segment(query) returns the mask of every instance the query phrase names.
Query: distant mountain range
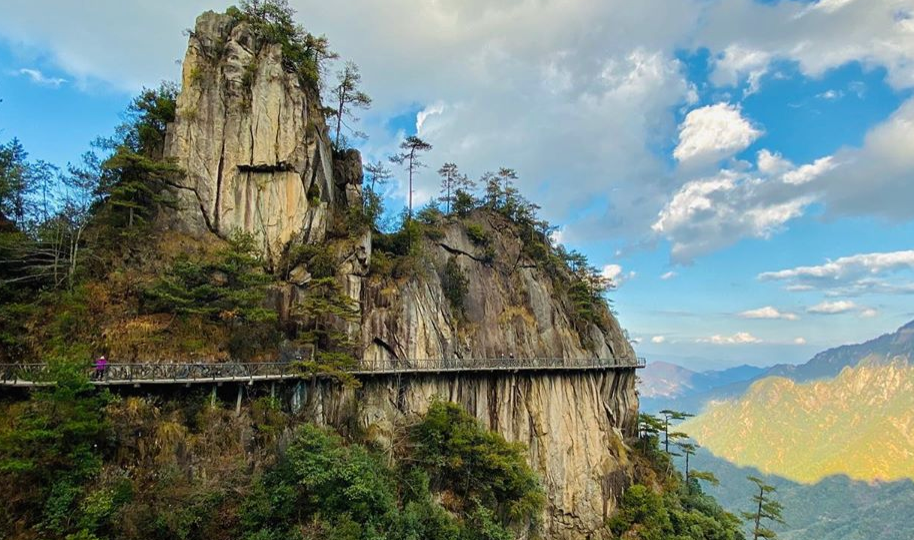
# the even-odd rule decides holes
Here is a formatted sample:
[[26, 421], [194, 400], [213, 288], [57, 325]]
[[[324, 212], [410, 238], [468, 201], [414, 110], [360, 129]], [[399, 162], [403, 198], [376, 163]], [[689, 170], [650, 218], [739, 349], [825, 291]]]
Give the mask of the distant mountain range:
[[693, 462], [696, 468], [716, 473], [722, 485], [708, 490], [730, 511], [746, 510], [752, 486], [744, 479], [747, 474], [764, 475], [778, 488], [777, 498], [784, 504], [787, 525], [777, 527], [781, 540], [914, 540], [911, 518], [914, 508], [914, 321], [893, 332], [861, 344], [838, 347], [816, 354], [809, 362], [798, 366], [778, 365], [754, 374], [739, 370], [727, 376], [750, 375], [739, 381], [722, 377], [723, 384], [704, 388], [692, 381], [709, 379], [689, 372], [681, 385], [666, 382], [676, 370], [660, 365], [654, 374], [645, 369], [641, 390], [649, 411], [665, 408], [704, 412], [676, 428], [690, 434], [703, 447]]
[[[748, 366], [741, 366], [722, 371], [696, 373], [684, 368], [663, 362], [650, 362], [640, 375], [642, 382], [639, 388], [642, 398], [642, 409], [650, 413], [665, 408], [696, 412], [702, 412], [708, 403], [737, 398], [745, 393], [752, 384], [767, 377], [783, 377], [796, 382], [805, 382], [835, 377], [846, 367], [853, 367], [859, 364], [886, 365], [898, 358], [914, 359], [914, 320], [896, 330], [861, 344], [845, 345], [820, 352], [807, 362], [800, 365], [778, 364], [765, 369]], [[683, 377], [681, 384], [665, 382], [673, 377], [674, 367], [684, 371], [677, 373]]]
[[725, 370], [698, 372], [667, 362], [659, 361], [649, 363], [640, 375], [639, 389], [642, 410], [655, 413], [664, 408], [672, 401], [705, 394], [717, 388], [752, 379], [766, 372], [765, 368], [743, 365]]
[[846, 368], [834, 379], [800, 383], [781, 377], [767, 377], [753, 384], [739, 400], [709, 405], [704, 413], [678, 427], [716, 455], [738, 465], [749, 466], [799, 482], [812, 483], [833, 475], [845, 475], [855, 480], [877, 480], [888, 481], [914, 477], [914, 367], [900, 356], [890, 364], [865, 364]]

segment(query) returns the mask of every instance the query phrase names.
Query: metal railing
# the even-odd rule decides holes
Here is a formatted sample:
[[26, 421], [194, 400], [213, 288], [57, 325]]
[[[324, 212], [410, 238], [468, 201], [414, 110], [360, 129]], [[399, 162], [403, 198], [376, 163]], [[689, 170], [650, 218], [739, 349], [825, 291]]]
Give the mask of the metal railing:
[[[102, 368], [86, 366], [86, 373], [93, 383], [100, 385], [200, 383], [211, 382], [280, 380], [325, 375], [330, 373], [312, 373], [301, 362], [219, 363], [109, 363]], [[623, 363], [613, 359], [524, 358], [446, 359], [395, 359], [365, 360], [339, 371], [358, 376], [397, 374], [457, 372], [530, 371], [562, 371], [605, 370], [642, 368], [645, 364], [643, 357]], [[27, 364], [0, 364], [0, 386], [33, 386], [52, 383], [52, 373], [46, 363]]]

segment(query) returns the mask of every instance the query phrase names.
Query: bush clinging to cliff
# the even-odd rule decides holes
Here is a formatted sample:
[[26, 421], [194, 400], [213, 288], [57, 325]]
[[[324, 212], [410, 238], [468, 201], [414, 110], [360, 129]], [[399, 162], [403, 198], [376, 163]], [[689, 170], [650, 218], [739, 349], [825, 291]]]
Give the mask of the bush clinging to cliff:
[[337, 54], [330, 50], [327, 38], [323, 36], [314, 36], [294, 21], [295, 10], [291, 8], [286, 0], [242, 0], [237, 7], [231, 7], [225, 12], [237, 21], [250, 24], [257, 36], [267, 43], [281, 44], [283, 57], [283, 66], [288, 71], [297, 74], [302, 82], [309, 84], [314, 89], [318, 88], [323, 72], [325, 61], [337, 58]]

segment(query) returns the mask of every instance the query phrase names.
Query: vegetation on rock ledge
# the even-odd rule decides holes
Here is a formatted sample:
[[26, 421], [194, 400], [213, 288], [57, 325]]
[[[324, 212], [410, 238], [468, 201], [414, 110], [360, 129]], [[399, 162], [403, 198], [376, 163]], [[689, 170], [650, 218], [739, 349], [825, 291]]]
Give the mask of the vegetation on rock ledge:
[[452, 404], [434, 403], [425, 416], [404, 427], [391, 449], [384, 451], [356, 434], [345, 435], [301, 421], [281, 409], [274, 398], [253, 395], [239, 417], [205, 394], [191, 393], [174, 400], [109, 395], [96, 390], [62, 362], [58, 386], [36, 392], [26, 401], [0, 404], [0, 491], [12, 495], [0, 510], [0, 538], [98, 539], [349, 539], [508, 540], [536, 531], [544, 500], [537, 478], [526, 463], [524, 448], [482, 428], [474, 418]]

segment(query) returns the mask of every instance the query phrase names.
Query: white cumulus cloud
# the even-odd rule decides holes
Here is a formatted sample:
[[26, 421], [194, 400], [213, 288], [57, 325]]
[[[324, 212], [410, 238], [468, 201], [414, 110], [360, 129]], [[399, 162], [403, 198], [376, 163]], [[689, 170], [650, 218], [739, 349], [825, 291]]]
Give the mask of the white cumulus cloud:
[[702, 338], [696, 341], [703, 343], [707, 343], [719, 345], [750, 344], [762, 343], [762, 340], [747, 332], [738, 332], [732, 335], [714, 335], [708, 338]]
[[796, 169], [786, 172], [782, 178], [784, 182], [788, 184], [799, 185], [812, 181], [826, 172], [834, 169], [836, 164], [831, 156], [827, 156], [816, 160], [813, 163], [804, 165]]
[[661, 335], [656, 335], [658, 336], [654, 336], [651, 338], [651, 342], [655, 344], [662, 344], [666, 342], [667, 340], [665, 336]]
[[625, 272], [621, 266], [617, 264], [607, 264], [602, 268], [601, 273], [602, 276], [610, 281], [613, 287], [619, 287], [625, 282], [636, 277], [637, 273], [634, 271]]
[[739, 44], [730, 44], [713, 60], [713, 70], [710, 77], [711, 82], [719, 86], [736, 86], [745, 78], [749, 83], [743, 95], [749, 95], [758, 91], [760, 86], [762, 77], [767, 73], [769, 64], [772, 58], [771, 54], [763, 50], [747, 48]]
[[783, 312], [771, 306], [766, 306], [761, 308], [744, 311], [739, 314], [740, 318], [753, 319], [773, 319], [796, 320], [800, 317], [794, 313], [788, 312]]
[[831, 296], [850, 295], [859, 295], [867, 293], [914, 294], [914, 249], [905, 251], [862, 253], [838, 258], [819, 265], [798, 267], [775, 271], [763, 272], [757, 277], [763, 281], [783, 281], [788, 291], [799, 292], [820, 290]]
[[678, 143], [673, 154], [680, 163], [689, 164], [708, 164], [727, 158], [745, 149], [763, 133], [743, 117], [739, 106], [723, 102], [695, 109], [689, 112], [680, 126]]
[[798, 337], [793, 340], [793, 344], [800, 345], [806, 345], [807, 343], [806, 339], [802, 337]]
[[807, 308], [807, 312], [815, 314], [831, 315], [844, 313], [856, 309], [857, 305], [853, 301], [840, 300], [838, 301], [825, 301], [816, 305]]
[[660, 276], [660, 279], [664, 281], [669, 280], [677, 276], [677, 272], [673, 271], [669, 271], [667, 272], [666, 272]]
[[742, 171], [722, 170], [715, 176], [686, 183], [673, 197], [661, 212], [652, 227], [653, 232], [672, 241], [672, 259], [677, 262], [687, 263], [697, 257], [731, 245], [743, 238], [767, 238], [781, 230], [787, 222], [802, 215], [806, 207], [813, 199], [785, 188], [783, 183]]

